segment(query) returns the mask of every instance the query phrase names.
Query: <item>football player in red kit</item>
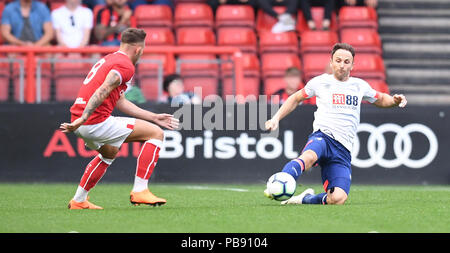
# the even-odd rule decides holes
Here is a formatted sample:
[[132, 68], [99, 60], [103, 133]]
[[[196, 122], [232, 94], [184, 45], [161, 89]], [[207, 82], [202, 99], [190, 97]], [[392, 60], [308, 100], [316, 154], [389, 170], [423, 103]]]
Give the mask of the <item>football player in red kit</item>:
[[[128, 28], [121, 34], [121, 42], [119, 50], [104, 57], [93, 66], [80, 88], [78, 95], [71, 109], [71, 123], [62, 123], [60, 127], [64, 133], [73, 132], [85, 141], [86, 146], [100, 153], [88, 164], [82, 177], [74, 197], [69, 203], [69, 209], [103, 209], [88, 201], [88, 193], [99, 181], [114, 160], [123, 142], [143, 142], [138, 158], [134, 184], [129, 200], [134, 204], [162, 205], [166, 203], [165, 199], [157, 197], [148, 190], [148, 181], [157, 163], [164, 136], [164, 132], [159, 126], [172, 130], [178, 128], [179, 121], [170, 114], [157, 114], [140, 108], [125, 98], [124, 93], [135, 72], [135, 65], [143, 53], [145, 45], [144, 41], [146, 34], [142, 29]], [[132, 117], [115, 117], [110, 115], [115, 108]]]

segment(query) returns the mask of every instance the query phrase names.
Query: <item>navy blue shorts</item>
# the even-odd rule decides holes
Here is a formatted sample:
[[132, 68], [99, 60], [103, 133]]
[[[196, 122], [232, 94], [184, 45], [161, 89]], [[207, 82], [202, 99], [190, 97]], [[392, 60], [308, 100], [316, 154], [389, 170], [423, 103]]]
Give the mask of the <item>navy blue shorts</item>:
[[321, 167], [322, 181], [325, 191], [334, 187], [342, 188], [348, 195], [350, 190], [351, 180], [351, 154], [342, 144], [318, 130], [310, 135], [302, 153], [308, 150], [314, 151], [318, 157], [317, 163]]

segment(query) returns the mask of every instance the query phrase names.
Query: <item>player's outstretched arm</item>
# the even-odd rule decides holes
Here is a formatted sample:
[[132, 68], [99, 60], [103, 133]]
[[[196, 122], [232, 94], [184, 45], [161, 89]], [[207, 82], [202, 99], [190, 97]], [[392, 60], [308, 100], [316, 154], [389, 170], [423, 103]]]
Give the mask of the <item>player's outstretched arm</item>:
[[70, 123], [62, 123], [60, 127], [64, 132], [73, 132], [85, 122], [86, 122], [99, 105], [101, 105], [105, 99], [109, 96], [110, 92], [119, 86], [121, 81], [119, 75], [111, 70], [106, 77], [103, 83], [94, 93], [89, 100], [85, 108], [81, 117]]
[[395, 107], [397, 106], [402, 108], [406, 106], [407, 102], [406, 97], [402, 94], [396, 94], [392, 96], [389, 95], [384, 93], [379, 93], [379, 97], [373, 104], [381, 108], [388, 108]]
[[150, 111], [145, 110], [137, 106], [122, 95], [116, 104], [116, 108], [120, 111], [130, 116], [152, 122], [162, 127], [172, 130], [179, 128], [179, 120], [173, 117], [173, 115], [164, 113], [160, 114], [156, 114]]
[[300, 103], [306, 99], [303, 89], [301, 89], [295, 93], [288, 97], [288, 98], [273, 117], [265, 123], [266, 130], [275, 131], [278, 127], [279, 121], [282, 119], [294, 110], [299, 104]]

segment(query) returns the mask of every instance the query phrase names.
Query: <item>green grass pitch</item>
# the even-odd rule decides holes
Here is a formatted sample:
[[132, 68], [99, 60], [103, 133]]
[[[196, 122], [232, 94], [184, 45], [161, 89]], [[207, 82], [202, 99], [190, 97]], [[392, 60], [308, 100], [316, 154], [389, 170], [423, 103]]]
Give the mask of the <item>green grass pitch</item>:
[[[210, 184], [191, 185], [183, 184], [150, 184], [150, 188], [156, 195], [168, 199], [168, 204], [159, 207], [143, 206], [132, 206], [129, 201], [131, 185], [101, 183], [91, 191], [90, 196], [92, 202], [103, 207], [105, 210], [68, 210], [67, 205], [76, 190], [77, 184], [11, 184], [1, 183], [0, 188], [0, 233], [65, 233], [69, 232], [90, 233], [285, 233], [323, 233], [366, 233], [370, 232], [391, 233], [436, 233], [450, 233], [450, 186], [377, 186], [353, 185], [347, 203], [341, 206], [304, 205], [296, 206], [281, 206], [278, 201], [268, 199], [263, 196], [264, 184], [240, 185]], [[312, 185], [316, 192], [324, 191], [320, 185]], [[297, 195], [307, 187], [300, 185], [297, 189]]]

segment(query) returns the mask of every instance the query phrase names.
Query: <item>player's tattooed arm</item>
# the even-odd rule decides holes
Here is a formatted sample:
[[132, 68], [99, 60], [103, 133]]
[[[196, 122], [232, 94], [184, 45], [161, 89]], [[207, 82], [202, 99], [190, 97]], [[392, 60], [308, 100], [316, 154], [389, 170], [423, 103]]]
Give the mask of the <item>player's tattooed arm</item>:
[[64, 133], [72, 132], [76, 130], [83, 124], [85, 123], [95, 110], [109, 95], [111, 91], [120, 85], [121, 80], [119, 75], [112, 71], [106, 77], [104, 82], [94, 93], [89, 100], [83, 113], [81, 117], [70, 123], [61, 123], [60, 128]]
[[110, 71], [106, 77], [104, 82], [103, 83], [94, 93], [89, 100], [81, 117], [84, 121], [87, 121], [88, 119], [96, 109], [98, 106], [102, 104], [104, 100], [108, 97], [112, 90], [113, 90], [119, 86], [121, 81], [121, 77], [115, 72], [114, 71]]

